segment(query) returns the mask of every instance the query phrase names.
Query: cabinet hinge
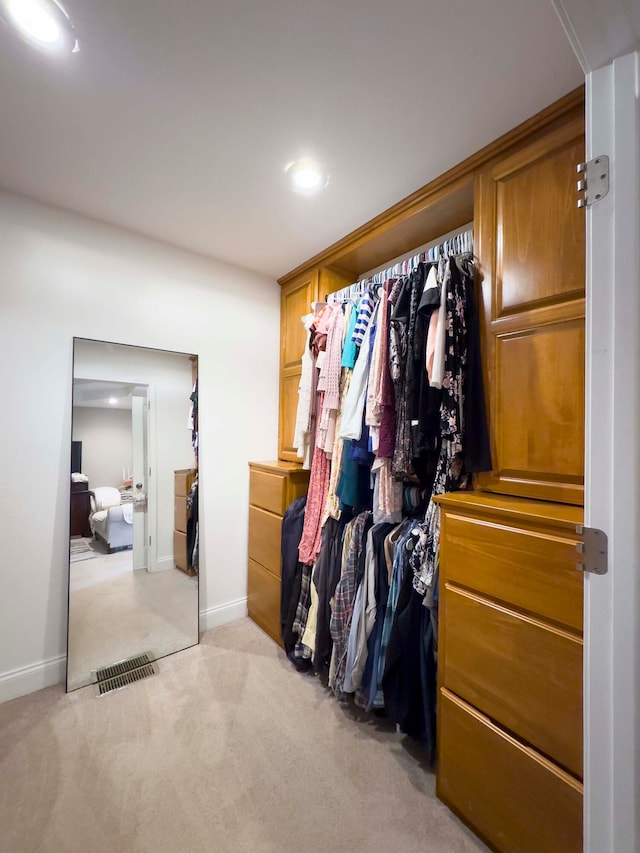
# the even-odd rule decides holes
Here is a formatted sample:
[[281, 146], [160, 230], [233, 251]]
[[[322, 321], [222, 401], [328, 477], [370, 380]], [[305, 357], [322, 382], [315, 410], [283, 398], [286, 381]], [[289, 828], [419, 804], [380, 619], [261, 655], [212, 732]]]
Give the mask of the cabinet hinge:
[[604, 576], [608, 571], [608, 539], [604, 530], [576, 525], [576, 532], [583, 537], [583, 542], [576, 543], [576, 549], [581, 559], [576, 565], [578, 570]]
[[584, 177], [577, 181], [576, 188], [578, 193], [584, 193], [577, 201], [577, 208], [586, 207], [604, 198], [609, 193], [609, 156], [601, 155], [589, 161], [577, 164], [576, 171]]

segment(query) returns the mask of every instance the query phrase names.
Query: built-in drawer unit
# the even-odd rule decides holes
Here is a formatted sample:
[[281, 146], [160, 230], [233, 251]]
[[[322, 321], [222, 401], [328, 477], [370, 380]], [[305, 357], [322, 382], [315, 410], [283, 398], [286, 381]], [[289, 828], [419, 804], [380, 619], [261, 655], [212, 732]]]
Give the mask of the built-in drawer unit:
[[250, 504], [249, 511], [249, 557], [262, 565], [278, 577], [281, 577], [281, 535], [282, 517], [254, 506]]
[[583, 787], [580, 782], [494, 723], [490, 719], [446, 689], [442, 689], [439, 704], [439, 739], [438, 796], [469, 823], [495, 849], [512, 853], [582, 853], [582, 815]]
[[281, 536], [283, 515], [291, 502], [306, 494], [310, 472], [291, 462], [256, 462], [249, 465], [248, 585], [248, 615], [278, 643], [282, 645], [280, 622], [281, 573]]
[[540, 526], [540, 520], [531, 528], [516, 525], [507, 517], [466, 517], [453, 509], [446, 513], [447, 536], [443, 546], [446, 551], [448, 581], [474, 589], [480, 589], [487, 595], [581, 631], [583, 623], [582, 593], [583, 577], [576, 569], [576, 547], [578, 536], [573, 529], [551, 531]]
[[447, 687], [510, 731], [518, 732], [520, 737], [577, 775], [582, 776], [582, 639], [574, 634], [512, 610], [447, 583], [445, 666]]
[[175, 566], [191, 576], [196, 575], [191, 563], [191, 555], [187, 546], [187, 529], [189, 518], [189, 513], [187, 505], [187, 499], [198, 472], [194, 469], [179, 469], [174, 471], [174, 531], [173, 535], [174, 551], [174, 562]]
[[582, 524], [582, 511], [579, 507], [473, 491], [438, 497], [441, 514], [439, 577], [438, 738], [437, 794], [495, 849], [504, 853], [569, 853], [582, 850], [582, 816], [583, 576], [577, 567], [577, 525]]
[[250, 470], [250, 503], [255, 506], [282, 516], [286, 508], [287, 478], [281, 475], [259, 470]]
[[272, 637], [279, 638], [280, 634], [280, 598], [281, 592], [280, 579], [274, 575], [254, 560], [249, 557], [248, 566], [248, 606], [251, 617], [257, 623]]

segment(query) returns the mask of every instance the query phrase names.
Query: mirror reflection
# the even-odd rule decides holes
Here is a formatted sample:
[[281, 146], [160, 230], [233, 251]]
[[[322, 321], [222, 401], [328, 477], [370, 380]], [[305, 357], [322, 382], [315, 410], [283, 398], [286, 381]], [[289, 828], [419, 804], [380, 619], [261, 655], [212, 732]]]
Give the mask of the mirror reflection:
[[193, 355], [75, 338], [74, 349], [71, 457], [67, 691], [101, 680], [104, 669], [142, 654], [153, 660], [198, 643], [198, 556], [199, 552], [197, 356]]

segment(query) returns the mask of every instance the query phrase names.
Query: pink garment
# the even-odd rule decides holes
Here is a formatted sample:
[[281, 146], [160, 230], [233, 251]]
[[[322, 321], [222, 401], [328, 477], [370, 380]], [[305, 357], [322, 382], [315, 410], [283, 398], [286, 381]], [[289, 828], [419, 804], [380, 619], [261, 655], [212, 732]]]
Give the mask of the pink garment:
[[330, 463], [325, 453], [319, 449], [314, 453], [311, 471], [304, 520], [302, 537], [299, 546], [299, 561], [306, 564], [313, 564], [317, 558], [321, 547], [321, 533], [324, 509], [329, 487]]
[[426, 349], [426, 369], [429, 381], [431, 382], [435, 350], [436, 332], [439, 312], [437, 308], [431, 312], [427, 336]]

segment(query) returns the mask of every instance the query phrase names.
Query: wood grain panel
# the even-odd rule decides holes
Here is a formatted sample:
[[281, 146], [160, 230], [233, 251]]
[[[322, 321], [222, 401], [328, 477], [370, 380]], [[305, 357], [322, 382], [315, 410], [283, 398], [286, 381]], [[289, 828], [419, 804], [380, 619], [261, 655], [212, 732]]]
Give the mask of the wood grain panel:
[[256, 507], [249, 505], [249, 529], [248, 552], [250, 557], [278, 577], [281, 577], [281, 527], [282, 521], [281, 517]]
[[186, 534], [187, 530], [187, 512], [186, 497], [175, 496], [174, 501], [174, 526], [176, 530]]
[[576, 570], [578, 537], [554, 535], [500, 525], [490, 520], [463, 517], [444, 510], [443, 533], [441, 540], [441, 562], [443, 574], [447, 580], [479, 591], [489, 596], [581, 631], [583, 623], [583, 574]]
[[583, 795], [582, 785], [553, 764], [512, 737], [450, 692], [442, 689], [439, 703], [439, 764], [436, 794], [497, 850], [509, 853], [582, 853], [582, 817]]
[[573, 320], [497, 337], [495, 344], [495, 395], [494, 426], [497, 457], [493, 462], [500, 474], [538, 481], [565, 482], [582, 485], [584, 472], [584, 325], [582, 320]]
[[444, 660], [443, 685], [579, 777], [582, 772], [582, 640], [571, 634], [501, 606], [447, 583], [445, 589], [446, 642]]
[[188, 496], [196, 474], [195, 469], [180, 469], [174, 471], [174, 496]]
[[[554, 148], [537, 159], [528, 162], [527, 151], [520, 154], [513, 168], [525, 159], [525, 166], [498, 179], [496, 186], [497, 223], [496, 316], [533, 304], [583, 296], [585, 288], [584, 234], [584, 213], [576, 207], [575, 164], [584, 160], [584, 140], [579, 138], [558, 149]], [[564, 258], [572, 258], [572, 263], [562, 263]], [[501, 164], [501, 174], [505, 171], [505, 164]]]
[[285, 461], [302, 463], [302, 459], [298, 456], [297, 451], [293, 444], [298, 402], [298, 388], [301, 375], [299, 371], [288, 371], [281, 376], [280, 387], [280, 444], [279, 457]]
[[250, 470], [249, 500], [250, 504], [277, 514], [283, 514], [285, 509], [285, 492], [286, 478], [281, 475], [255, 470]]
[[248, 562], [248, 615], [252, 619], [278, 643], [282, 646], [280, 634], [280, 600], [281, 590], [280, 579], [274, 575], [261, 565], [250, 558]]
[[301, 321], [302, 317], [310, 312], [312, 302], [316, 299], [317, 281], [317, 271], [313, 274], [282, 289], [281, 302], [281, 371], [290, 368], [300, 368], [302, 355], [304, 350], [306, 338], [306, 331]]

